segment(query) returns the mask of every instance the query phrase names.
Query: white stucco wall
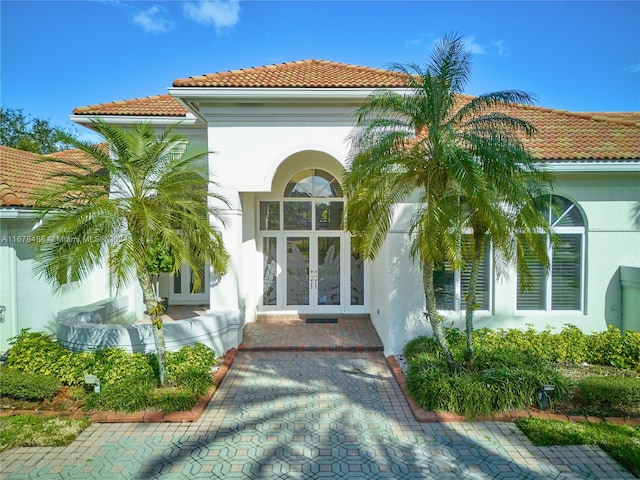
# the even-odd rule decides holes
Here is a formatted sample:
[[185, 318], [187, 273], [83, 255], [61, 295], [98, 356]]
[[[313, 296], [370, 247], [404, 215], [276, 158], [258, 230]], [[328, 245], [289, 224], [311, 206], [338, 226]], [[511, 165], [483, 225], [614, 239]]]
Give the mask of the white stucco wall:
[[343, 106], [332, 108], [304, 105], [294, 106], [284, 109], [272, 106], [245, 105], [230, 109], [201, 106], [201, 113], [207, 117], [209, 149], [213, 152], [209, 157], [210, 170], [221, 187], [220, 192], [230, 201], [231, 211], [223, 230], [225, 245], [231, 255], [231, 267], [228, 274], [221, 278], [211, 290], [211, 307], [212, 311], [237, 309], [242, 311], [245, 321], [254, 321], [261, 285], [261, 269], [256, 238], [257, 228], [256, 203], [267, 198], [280, 198], [287, 182], [292, 175], [304, 169], [315, 168], [325, 169], [337, 177], [341, 176], [348, 149], [347, 137], [351, 131], [351, 109]]
[[[640, 266], [640, 174], [632, 172], [618, 173], [592, 173], [563, 173], [557, 175], [555, 193], [566, 197], [578, 204], [586, 220], [584, 311], [580, 313], [566, 312], [516, 312], [517, 284], [515, 268], [511, 269], [509, 277], [494, 280], [493, 312], [476, 312], [475, 328], [526, 328], [529, 324], [538, 329], [551, 328], [560, 329], [566, 324], [573, 324], [588, 332], [605, 330], [608, 325], [621, 326], [621, 291], [618, 271], [620, 266]], [[420, 273], [408, 256], [406, 242], [406, 220], [411, 208], [405, 204], [397, 213], [394, 225], [372, 270], [378, 279], [389, 278], [389, 285], [373, 287], [375, 299], [372, 304], [372, 319], [382, 336], [386, 354], [400, 353], [407, 341], [419, 334], [431, 334], [431, 328], [423, 317], [424, 297]], [[446, 324], [464, 328], [464, 312], [446, 316]], [[386, 300], [388, 307], [385, 315], [375, 313]]]
[[16, 335], [24, 328], [51, 333], [55, 332], [54, 320], [59, 311], [68, 308], [92, 303], [109, 297], [109, 284], [105, 269], [97, 269], [83, 282], [76, 282], [73, 288], [55, 293], [51, 285], [43, 278], [34, 275], [34, 252], [32, 247], [22, 240], [30, 234], [34, 222], [30, 218], [1, 219], [0, 221], [0, 241], [0, 259], [1, 269], [0, 304], [6, 307], [4, 322], [0, 324], [0, 351], [5, 351], [8, 347], [8, 339]]

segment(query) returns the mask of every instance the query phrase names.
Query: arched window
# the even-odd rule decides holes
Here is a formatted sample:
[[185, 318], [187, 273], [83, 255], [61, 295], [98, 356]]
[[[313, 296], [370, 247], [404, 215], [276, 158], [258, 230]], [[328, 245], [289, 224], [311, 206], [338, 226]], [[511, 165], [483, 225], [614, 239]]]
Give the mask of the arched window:
[[291, 178], [285, 187], [284, 198], [321, 198], [342, 197], [342, 190], [338, 181], [326, 171], [313, 169], [309, 169], [298, 173]]
[[260, 202], [260, 230], [342, 230], [341, 224], [344, 206], [343, 193], [339, 181], [325, 170], [308, 169], [300, 172], [291, 178], [284, 189], [283, 201], [268, 201]]
[[555, 246], [548, 241], [548, 251], [550, 262], [550, 269], [547, 276], [543, 267], [532, 254], [526, 259], [532, 273], [532, 288], [523, 292], [518, 284], [517, 305], [517, 310], [548, 311], [583, 311], [584, 295], [584, 256], [585, 234], [585, 219], [577, 206], [573, 202], [566, 198], [554, 195], [547, 213], [552, 232], [557, 236], [559, 242]]

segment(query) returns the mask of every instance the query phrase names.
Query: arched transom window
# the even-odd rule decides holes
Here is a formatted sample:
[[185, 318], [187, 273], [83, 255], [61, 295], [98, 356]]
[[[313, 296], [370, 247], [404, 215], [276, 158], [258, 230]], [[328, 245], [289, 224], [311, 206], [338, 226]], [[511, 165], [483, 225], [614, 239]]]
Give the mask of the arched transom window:
[[284, 198], [321, 198], [342, 197], [342, 189], [337, 179], [324, 170], [309, 169], [298, 173], [291, 178], [287, 184], [284, 193]]
[[532, 254], [528, 255], [527, 262], [532, 273], [532, 286], [529, 290], [521, 291], [519, 284], [517, 299], [517, 310], [552, 311], [583, 311], [584, 305], [584, 284], [585, 220], [577, 205], [567, 198], [553, 195], [551, 204], [546, 213], [548, 217], [549, 225], [559, 241], [555, 245], [548, 239], [548, 253], [551, 265], [548, 275], [543, 267]]
[[314, 169], [308, 169], [298, 173], [291, 178], [284, 189], [282, 202], [276, 201], [266, 201], [260, 202], [260, 230], [299, 230], [312, 231], [341, 230], [342, 215], [344, 208], [343, 192], [338, 180], [326, 171]]

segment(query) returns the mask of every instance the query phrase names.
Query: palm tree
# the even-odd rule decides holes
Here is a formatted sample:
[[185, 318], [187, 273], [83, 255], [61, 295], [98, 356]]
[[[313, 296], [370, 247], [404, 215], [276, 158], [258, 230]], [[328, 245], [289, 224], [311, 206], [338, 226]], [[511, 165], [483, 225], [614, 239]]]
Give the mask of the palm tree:
[[[435, 47], [426, 66], [393, 64], [392, 68], [404, 79], [408, 93], [385, 90], [376, 91], [356, 112], [356, 128], [352, 136], [351, 154], [345, 181], [347, 203], [345, 225], [352, 234], [354, 247], [363, 258], [374, 258], [384, 241], [392, 221], [394, 210], [399, 202], [412, 202], [414, 209], [409, 231], [412, 243], [411, 254], [421, 267], [426, 305], [425, 315], [450, 367], [457, 368], [445, 338], [443, 320], [437, 312], [433, 273], [435, 267], [448, 261], [454, 269], [462, 268], [466, 260], [462, 233], [470, 228], [476, 236], [472, 265], [476, 277], [483, 244], [494, 238], [510, 259], [518, 247], [513, 247], [513, 233], [530, 219], [522, 219], [519, 211], [530, 212], [528, 206], [538, 192], [537, 180], [548, 181], [543, 173], [536, 170], [533, 160], [524, 147], [521, 139], [532, 135], [535, 130], [532, 124], [507, 114], [512, 104], [531, 104], [534, 100], [529, 94], [516, 90], [488, 93], [472, 98], [462, 94], [471, 70], [471, 55], [466, 51], [461, 37], [447, 34]], [[473, 310], [475, 285], [466, 302]], [[541, 223], [531, 220], [537, 228]]]
[[48, 238], [73, 240], [37, 243], [37, 270], [57, 288], [71, 288], [75, 281], [84, 279], [95, 268], [106, 263], [114, 291], [137, 281], [141, 287], [146, 308], [153, 316], [153, 330], [160, 371], [160, 384], [166, 385], [164, 333], [161, 314], [153, 287], [150, 266], [159, 245], [173, 255], [173, 273], [177, 274], [184, 262], [190, 266], [194, 276], [194, 289], [200, 288], [203, 280], [200, 266], [209, 261], [215, 273], [224, 274], [227, 268], [228, 258], [220, 232], [210, 224], [212, 219], [223, 220], [222, 213], [226, 200], [211, 191], [214, 184], [209, 178], [204, 161], [207, 151], [190, 150], [188, 139], [168, 128], [157, 136], [150, 124], [137, 124], [128, 129], [95, 120], [93, 127], [104, 139], [104, 143], [93, 145], [69, 137], [64, 139], [85, 154], [91, 161], [48, 157], [44, 161], [57, 163], [56, 173], [51, 177], [51, 185], [40, 193], [35, 203], [41, 223], [35, 234]]
[[515, 263], [520, 281], [519, 284], [528, 288], [531, 280], [531, 273], [527, 263], [525, 250], [542, 264], [544, 268], [548, 268], [547, 239], [551, 234], [548, 222], [543, 213], [550, 197], [549, 193], [552, 183], [552, 177], [546, 172], [538, 171], [533, 164], [524, 169], [525, 162], [513, 166], [503, 172], [504, 177], [511, 181], [502, 186], [494, 184], [495, 197], [490, 205], [474, 205], [470, 202], [462, 207], [466, 214], [463, 219], [465, 230], [471, 230], [470, 241], [462, 243], [466, 247], [462, 259], [470, 262], [469, 282], [465, 294], [465, 306], [466, 361], [469, 366], [474, 364], [473, 321], [474, 312], [478, 307], [476, 300], [478, 277], [483, 258], [490, 244], [493, 248], [494, 258], [504, 263]]

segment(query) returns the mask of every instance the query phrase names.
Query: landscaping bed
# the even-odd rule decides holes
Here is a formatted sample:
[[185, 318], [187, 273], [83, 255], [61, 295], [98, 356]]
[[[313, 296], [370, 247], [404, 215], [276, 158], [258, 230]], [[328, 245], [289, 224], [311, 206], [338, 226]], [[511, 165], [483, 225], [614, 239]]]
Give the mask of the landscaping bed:
[[553, 385], [553, 389], [546, 392], [549, 412], [573, 415], [608, 417], [640, 417], [640, 334], [629, 332], [623, 335], [613, 327], [602, 333], [588, 335], [571, 326], [567, 326], [560, 333], [554, 334], [547, 330], [538, 333], [531, 328], [524, 330], [482, 330], [474, 332], [476, 351], [474, 364], [465, 364], [464, 355], [466, 348], [464, 334], [456, 329], [447, 329], [447, 337], [453, 354], [462, 367], [453, 372], [447, 365], [438, 344], [430, 337], [419, 337], [409, 342], [404, 349], [405, 370], [408, 392], [420, 407], [428, 411], [444, 411], [454, 413], [470, 419], [541, 406], [539, 388], [545, 385]]
[[[142, 410], [163, 412], [188, 411], [204, 396], [211, 392], [218, 363], [215, 352], [204, 345], [198, 344], [167, 354], [168, 385], [162, 387], [158, 386], [157, 360], [154, 354], [129, 354], [120, 349], [110, 348], [93, 353], [85, 352], [80, 353], [70, 352], [42, 333], [24, 331], [12, 341], [12, 347], [5, 365], [0, 370], [0, 408], [12, 410], [29, 410], [67, 412], [88, 412], [102, 411], [133, 412]], [[85, 383], [85, 375], [92, 375], [100, 382], [99, 388], [94, 384]]]

